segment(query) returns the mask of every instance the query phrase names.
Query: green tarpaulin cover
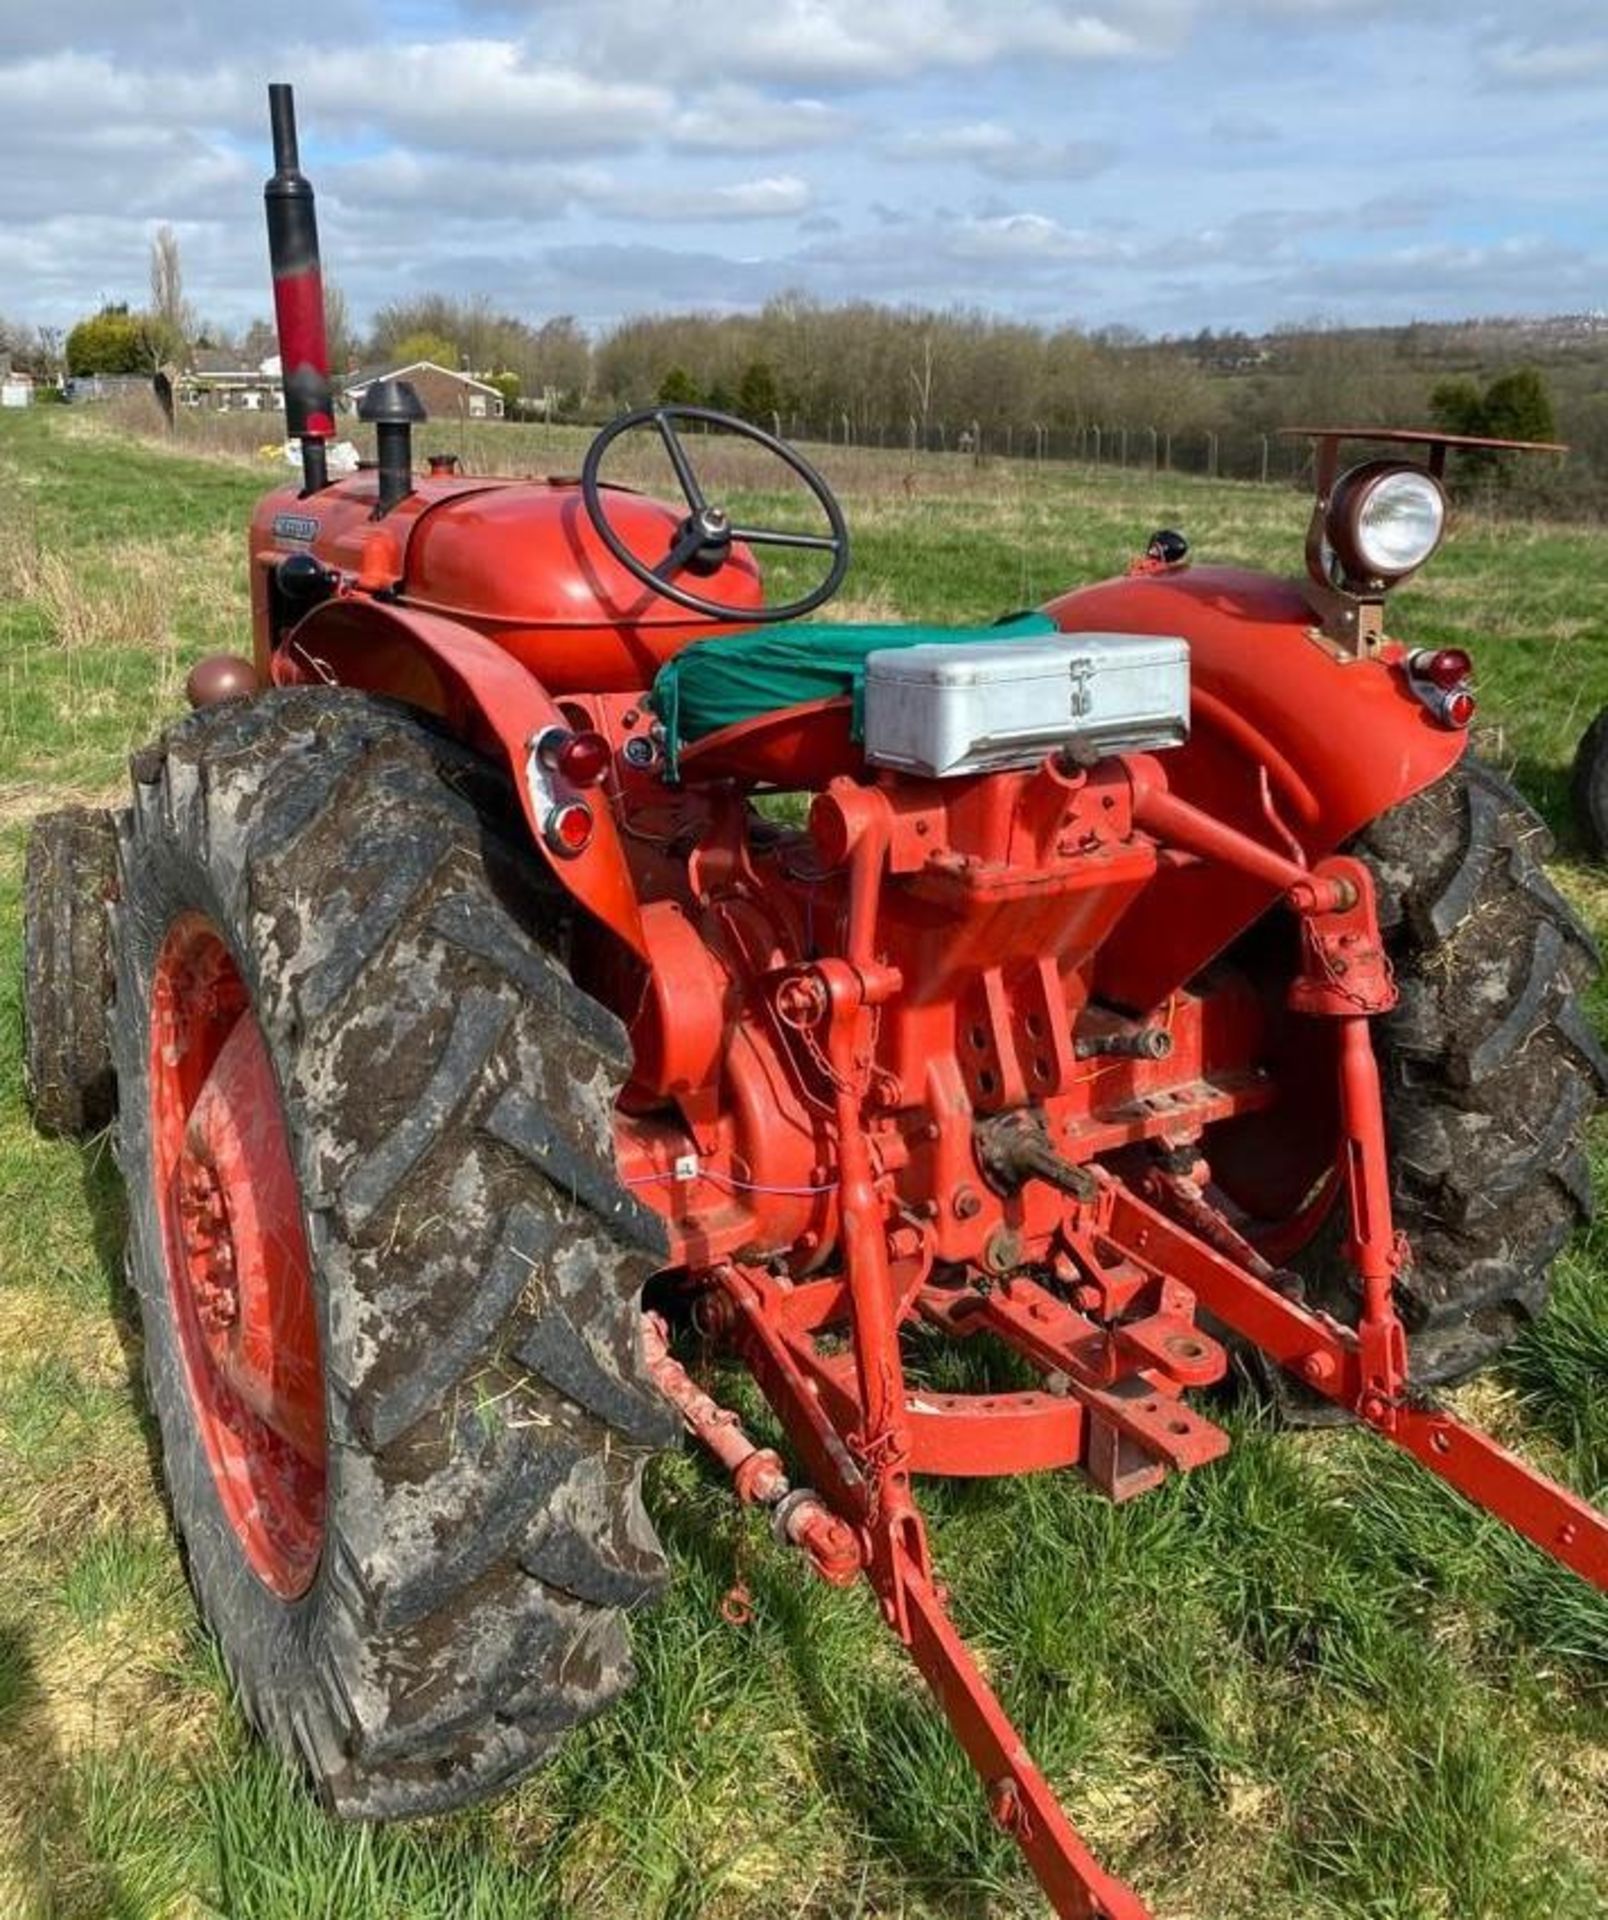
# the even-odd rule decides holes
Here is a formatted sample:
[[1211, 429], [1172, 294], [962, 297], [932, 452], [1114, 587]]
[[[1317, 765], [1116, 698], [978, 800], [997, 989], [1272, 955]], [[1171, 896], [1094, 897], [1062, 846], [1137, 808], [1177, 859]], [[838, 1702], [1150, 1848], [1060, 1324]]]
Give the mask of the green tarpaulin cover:
[[650, 702], [664, 723], [667, 764], [673, 777], [683, 746], [733, 724], [785, 708], [836, 697], [853, 699], [853, 735], [861, 733], [866, 657], [874, 651], [927, 644], [1004, 643], [1058, 631], [1053, 620], [1041, 612], [1025, 612], [980, 628], [866, 624], [799, 624], [762, 628], [732, 637], [692, 643], [663, 666], [655, 679]]

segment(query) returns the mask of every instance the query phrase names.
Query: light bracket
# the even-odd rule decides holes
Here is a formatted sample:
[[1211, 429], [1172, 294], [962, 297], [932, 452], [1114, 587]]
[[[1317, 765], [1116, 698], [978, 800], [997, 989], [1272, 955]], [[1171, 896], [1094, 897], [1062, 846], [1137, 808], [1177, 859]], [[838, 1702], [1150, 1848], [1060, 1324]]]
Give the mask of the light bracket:
[[1432, 429], [1396, 429], [1361, 427], [1295, 427], [1281, 430], [1281, 437], [1313, 440], [1315, 496], [1306, 539], [1307, 597], [1317, 620], [1310, 637], [1340, 661], [1376, 658], [1384, 642], [1383, 611], [1386, 589], [1374, 591], [1334, 585], [1324, 561], [1324, 547], [1330, 507], [1341, 478], [1341, 447], [1351, 441], [1423, 451], [1423, 464], [1435, 481], [1442, 481], [1450, 451], [1562, 454], [1568, 451], [1567, 445], [1459, 435]]

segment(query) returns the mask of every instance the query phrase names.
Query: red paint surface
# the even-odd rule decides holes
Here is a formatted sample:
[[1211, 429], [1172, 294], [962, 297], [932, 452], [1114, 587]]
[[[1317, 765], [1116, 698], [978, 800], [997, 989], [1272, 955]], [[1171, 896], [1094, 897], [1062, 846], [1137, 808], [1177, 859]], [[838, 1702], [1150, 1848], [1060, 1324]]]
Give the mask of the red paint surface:
[[254, 1572], [282, 1599], [295, 1599], [311, 1585], [323, 1546], [326, 1490], [323, 1380], [308, 1250], [277, 1083], [244, 983], [221, 936], [201, 915], [189, 912], [173, 923], [161, 949], [153, 981], [150, 1098], [153, 1182], [163, 1236], [171, 1307], [195, 1423], [221, 1506]]
[[[1336, 851], [1367, 822], [1448, 772], [1467, 741], [1437, 725], [1410, 692], [1398, 666], [1381, 660], [1339, 661], [1313, 639], [1314, 617], [1299, 584], [1235, 569], [1194, 566], [1166, 574], [1101, 583], [1053, 599], [1046, 608], [1064, 630], [1175, 634], [1189, 641], [1194, 708], [1189, 746], [1164, 756], [1169, 789], [1245, 833], [1276, 845], [1279, 836], [1262, 797], [1259, 769], [1266, 768], [1274, 810], [1311, 861]], [[1277, 891], [1249, 874], [1196, 865], [1164, 872], [1102, 956], [1099, 987], [1125, 1004], [1144, 1006], [1188, 981], [1274, 900]]]
[[[277, 332], [284, 378], [288, 379], [307, 367], [328, 381], [329, 367], [321, 273], [316, 265], [302, 272], [277, 277], [273, 284]], [[314, 411], [307, 416], [306, 430], [311, 434], [331, 437], [336, 429], [332, 414]]]

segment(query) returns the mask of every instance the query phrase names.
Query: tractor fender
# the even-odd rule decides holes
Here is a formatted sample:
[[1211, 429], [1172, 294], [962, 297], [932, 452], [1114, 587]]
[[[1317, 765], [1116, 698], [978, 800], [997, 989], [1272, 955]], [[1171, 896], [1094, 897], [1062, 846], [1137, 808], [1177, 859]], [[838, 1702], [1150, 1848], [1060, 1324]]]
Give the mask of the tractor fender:
[[[1161, 756], [1170, 790], [1241, 830], [1312, 863], [1339, 850], [1371, 821], [1446, 775], [1462, 756], [1468, 735], [1439, 725], [1409, 689], [1397, 646], [1375, 659], [1341, 660], [1314, 636], [1315, 616], [1299, 583], [1235, 568], [1191, 567], [1109, 581], [1062, 595], [1045, 608], [1064, 631], [1180, 636], [1190, 644], [1192, 701], [1189, 743]], [[1197, 869], [1165, 874], [1128, 915], [1101, 961], [1109, 990], [1148, 1006], [1185, 982], [1266, 910], [1274, 892], [1252, 880]]]
[[[1193, 696], [1192, 735], [1264, 764], [1291, 827], [1311, 860], [1325, 856], [1380, 814], [1443, 776], [1461, 756], [1467, 735], [1439, 726], [1408, 689], [1400, 669], [1382, 660], [1341, 661], [1313, 637], [1315, 616], [1299, 583], [1233, 568], [1189, 568], [1107, 582], [1062, 595], [1045, 609], [1063, 630], [1178, 635], [1189, 642]], [[1206, 777], [1205, 769], [1182, 765], [1192, 750], [1169, 756], [1169, 776], [1180, 791]]]
[[[336, 598], [314, 609], [289, 634], [270, 662], [270, 676], [277, 685], [335, 684], [389, 696], [442, 718], [455, 735], [507, 768], [535, 844], [564, 888], [600, 922], [645, 959], [648, 952], [638, 897], [611, 807], [600, 791], [572, 789], [555, 770], [535, 763], [531, 745], [546, 729], [570, 725], [558, 703], [529, 670], [481, 633], [445, 616], [354, 595]], [[591, 842], [578, 854], [564, 856], [553, 849], [543, 828], [550, 809], [571, 799], [586, 802], [594, 816]]]

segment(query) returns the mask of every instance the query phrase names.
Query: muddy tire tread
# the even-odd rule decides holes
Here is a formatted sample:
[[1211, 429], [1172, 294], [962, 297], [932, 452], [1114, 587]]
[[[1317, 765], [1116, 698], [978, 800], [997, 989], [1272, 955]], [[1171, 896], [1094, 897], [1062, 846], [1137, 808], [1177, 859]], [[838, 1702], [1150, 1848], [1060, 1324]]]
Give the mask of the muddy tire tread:
[[[1443, 780], [1384, 816], [1362, 835], [1357, 850], [1373, 870], [1402, 1002], [1377, 1030], [1398, 1224], [1408, 1233], [1415, 1257], [1397, 1288], [1410, 1334], [1413, 1378], [1420, 1385], [1450, 1384], [1488, 1365], [1545, 1303], [1550, 1263], [1591, 1211], [1590, 1179], [1582, 1142], [1585, 1120], [1608, 1088], [1608, 1063], [1577, 1001], [1601, 963], [1592, 936], [1542, 870], [1552, 845], [1545, 826], [1507, 779], [1470, 757]], [[1333, 1261], [1332, 1243], [1317, 1258]]]
[[111, 815], [106, 809], [75, 806], [40, 815], [31, 828], [26, 851], [23, 890], [24, 1094], [35, 1125], [47, 1136], [83, 1140], [107, 1128], [115, 1111], [116, 1087], [110, 1052], [108, 1008], [112, 993], [108, 908], [116, 889], [116, 836]]
[[1581, 739], [1572, 769], [1571, 792], [1576, 823], [1589, 857], [1600, 862], [1608, 859], [1608, 707], [1596, 716]]
[[[608, 1121], [627, 1051], [620, 1025], [575, 987], [541, 936], [557, 923], [550, 888], [496, 775], [432, 726], [389, 702], [323, 689], [278, 693], [185, 720], [135, 762], [135, 798], [119, 829], [125, 909], [118, 928], [118, 1055], [126, 1086], [142, 1087], [140, 989], [167, 914], [187, 901], [210, 910], [235, 947], [282, 1084], [320, 1288], [332, 1467], [326, 1555], [309, 1595], [280, 1603], [247, 1574], [183, 1431], [188, 1408], [163, 1329], [164, 1280], [153, 1268], [149, 1204], [135, 1204], [135, 1275], [151, 1337], [150, 1388], [193, 1582], [249, 1715], [282, 1751], [299, 1756], [336, 1810], [361, 1819], [441, 1812], [494, 1791], [549, 1754], [567, 1729], [604, 1708], [632, 1678], [625, 1609], [655, 1597], [666, 1571], [640, 1492], [642, 1464], [675, 1430], [641, 1357], [638, 1298], [664, 1251], [655, 1223], [618, 1182]], [[545, 1146], [539, 1164], [497, 1123], [516, 1087]], [[137, 1200], [145, 1149], [139, 1106], [120, 1128], [119, 1153]], [[539, 1329], [553, 1325], [590, 1364], [545, 1370]]]

